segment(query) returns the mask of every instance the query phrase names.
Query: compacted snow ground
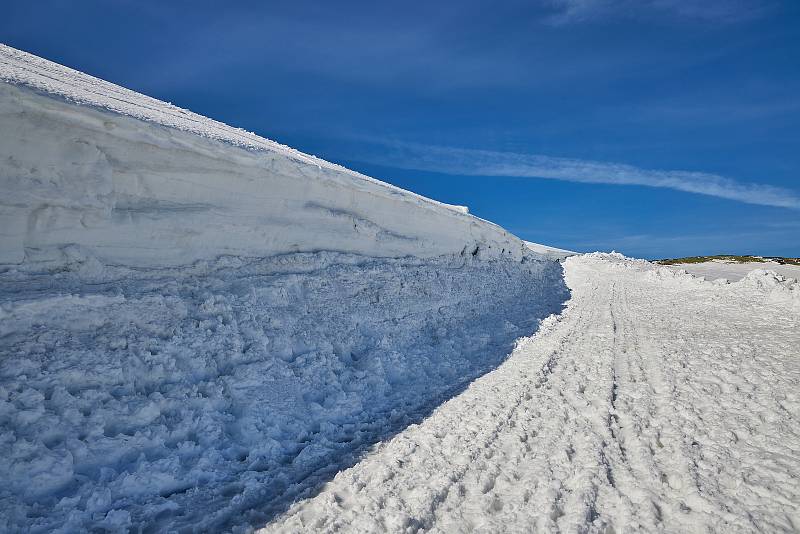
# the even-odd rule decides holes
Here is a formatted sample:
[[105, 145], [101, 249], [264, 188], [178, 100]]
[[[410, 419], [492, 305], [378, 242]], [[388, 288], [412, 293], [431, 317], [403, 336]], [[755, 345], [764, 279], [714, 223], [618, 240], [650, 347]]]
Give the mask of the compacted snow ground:
[[521, 341], [507, 361], [436, 410], [430, 417], [382, 444], [357, 465], [339, 474], [314, 498], [296, 503], [286, 514], [264, 528], [264, 532], [337, 531], [402, 532], [796, 532], [800, 527], [800, 298], [800, 285], [757, 270], [735, 284], [714, 283], [615, 255], [589, 255], [566, 259], [566, 278], [573, 295], [564, 314], [548, 319], [535, 336]]

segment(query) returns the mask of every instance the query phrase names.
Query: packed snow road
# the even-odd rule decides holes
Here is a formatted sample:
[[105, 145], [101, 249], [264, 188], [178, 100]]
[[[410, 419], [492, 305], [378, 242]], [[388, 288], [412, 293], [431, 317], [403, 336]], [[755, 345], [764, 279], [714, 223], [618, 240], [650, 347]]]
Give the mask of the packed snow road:
[[285, 515], [265, 527], [265, 532], [331, 531], [448, 532], [787, 532], [800, 530], [800, 389], [800, 284], [759, 270], [734, 284], [712, 283], [616, 255], [568, 258], [565, 271], [573, 296], [564, 314], [548, 319], [534, 337], [523, 340], [505, 363], [435, 411], [430, 417], [381, 445], [357, 465], [340, 473], [315, 497], [295, 504]]

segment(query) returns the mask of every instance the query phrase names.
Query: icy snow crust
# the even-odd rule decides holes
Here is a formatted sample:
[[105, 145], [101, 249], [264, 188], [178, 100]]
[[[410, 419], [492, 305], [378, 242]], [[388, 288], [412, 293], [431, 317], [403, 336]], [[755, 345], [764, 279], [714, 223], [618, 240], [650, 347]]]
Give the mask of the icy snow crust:
[[259, 257], [296, 252], [337, 251], [377, 257], [432, 257], [466, 252], [520, 260], [526, 252], [522, 241], [495, 225], [468, 214], [466, 208], [439, 203], [248, 133], [0, 44], [0, 177], [3, 193], [0, 203], [0, 265], [27, 262], [64, 263], [64, 247], [79, 246], [107, 263], [136, 266], [170, 266], [229, 255]]
[[569, 257], [565, 263], [566, 279], [573, 296], [563, 314], [546, 320], [535, 336], [520, 342], [508, 360], [436, 410], [430, 417], [379, 446], [357, 465], [337, 475], [316, 497], [298, 502], [288, 513], [266, 527], [264, 532], [590, 532], [663, 532], [680, 533], [797, 532], [800, 527], [800, 319], [800, 284], [768, 271], [754, 271], [737, 284], [714, 283], [617, 255], [593, 255]]

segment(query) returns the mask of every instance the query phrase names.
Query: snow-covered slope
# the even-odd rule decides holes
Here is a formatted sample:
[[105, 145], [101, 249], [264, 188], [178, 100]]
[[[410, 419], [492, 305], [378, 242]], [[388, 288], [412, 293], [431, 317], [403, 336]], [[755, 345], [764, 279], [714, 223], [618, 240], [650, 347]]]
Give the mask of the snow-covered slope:
[[443, 405], [419, 426], [413, 426], [381, 446], [359, 464], [339, 474], [319, 495], [296, 504], [287, 514], [265, 528], [265, 532], [565, 532], [724, 533], [797, 532], [800, 525], [800, 358], [800, 284], [760, 270], [733, 284], [712, 283], [613, 254], [569, 257], [564, 264], [572, 298], [565, 313], [546, 322], [535, 337], [520, 342], [511, 357], [499, 368], [473, 383], [464, 393]]
[[519, 259], [527, 253], [522, 241], [493, 224], [470, 215], [463, 208], [436, 202], [259, 137], [12, 48], [0, 44], [0, 177], [3, 193], [0, 203], [0, 263], [62, 262], [72, 256], [89, 254], [111, 263], [129, 265], [174, 265], [226, 255], [266, 256], [284, 253], [326, 250], [384, 257], [429, 257], [459, 253]]

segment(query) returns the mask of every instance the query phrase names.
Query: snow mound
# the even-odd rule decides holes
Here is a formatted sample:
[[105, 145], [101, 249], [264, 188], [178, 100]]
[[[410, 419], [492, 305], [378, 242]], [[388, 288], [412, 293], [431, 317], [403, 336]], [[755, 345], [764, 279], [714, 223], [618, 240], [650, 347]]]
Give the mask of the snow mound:
[[134, 266], [180, 265], [224, 255], [261, 257], [296, 252], [336, 251], [378, 257], [428, 257], [466, 253], [488, 258], [508, 257], [519, 260], [527, 253], [523, 242], [496, 225], [470, 215], [465, 207], [439, 203], [243, 131], [0, 44], [0, 174], [4, 197], [0, 207], [0, 264], [49, 263], [58, 266], [69, 260], [65, 249], [77, 247], [107, 263]]
[[747, 274], [738, 284], [744, 287], [758, 290], [769, 295], [770, 302], [778, 304], [782, 304], [790, 306], [797, 311], [800, 310], [800, 283], [797, 279], [787, 278], [780, 274], [768, 269], [756, 269]]

